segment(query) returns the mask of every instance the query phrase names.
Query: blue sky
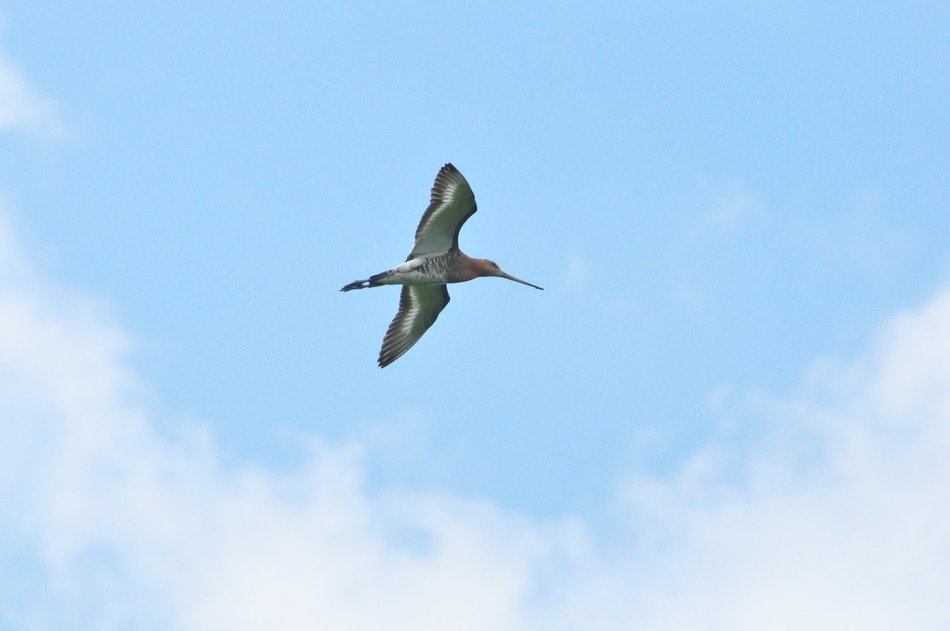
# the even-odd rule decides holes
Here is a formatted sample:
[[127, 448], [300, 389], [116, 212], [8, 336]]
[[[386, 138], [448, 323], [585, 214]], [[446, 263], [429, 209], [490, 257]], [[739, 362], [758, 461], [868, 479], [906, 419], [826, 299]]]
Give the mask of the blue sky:
[[[770, 612], [787, 610], [789, 624], [912, 621], [933, 629], [950, 620], [937, 592], [950, 583], [950, 566], [920, 558], [946, 558], [950, 529], [920, 532], [921, 522], [950, 525], [940, 488], [950, 471], [928, 446], [950, 447], [947, 406], [950, 125], [946, 5], [849, 3], [573, 4], [507, 6], [197, 3], [178, 6], [7, 2], [0, 9], [0, 244], [3, 263], [0, 421], [12, 435], [0, 484], [0, 536], [0, 626], [19, 628], [255, 627], [280, 606], [279, 626], [478, 628], [759, 628]], [[374, 359], [399, 297], [394, 287], [340, 295], [339, 286], [403, 261], [438, 167], [450, 160], [467, 176], [480, 206], [461, 234], [461, 248], [545, 288], [543, 293], [489, 278], [451, 287], [452, 305], [411, 352], [381, 372]], [[872, 585], [867, 569], [882, 567], [893, 577]]]

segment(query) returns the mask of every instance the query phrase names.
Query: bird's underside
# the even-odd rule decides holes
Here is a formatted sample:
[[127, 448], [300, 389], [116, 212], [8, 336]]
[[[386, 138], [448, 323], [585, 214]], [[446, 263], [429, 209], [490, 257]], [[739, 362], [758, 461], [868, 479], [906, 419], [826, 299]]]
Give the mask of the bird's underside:
[[390, 324], [384, 337], [378, 360], [379, 367], [384, 367], [392, 363], [413, 346], [433, 323], [450, 300], [446, 285], [448, 275], [445, 264], [446, 255], [427, 255], [406, 262], [390, 270], [370, 276], [367, 280], [354, 281], [343, 287], [341, 291], [397, 284], [403, 285], [397, 313]]
[[411, 348], [431, 326], [450, 300], [445, 281], [444, 274], [436, 274], [426, 270], [422, 265], [410, 265], [411, 261], [384, 272], [371, 276], [365, 280], [355, 281], [343, 287], [340, 291], [347, 291], [396, 284], [403, 284], [397, 313], [390, 324], [384, 337], [377, 364], [382, 368], [392, 363]]
[[458, 250], [441, 254], [428, 254], [409, 259], [403, 263], [387, 271], [372, 275], [368, 279], [355, 281], [344, 286], [340, 291], [369, 288], [384, 285], [424, 285], [443, 284], [457, 281], [452, 269], [457, 267], [463, 255]]

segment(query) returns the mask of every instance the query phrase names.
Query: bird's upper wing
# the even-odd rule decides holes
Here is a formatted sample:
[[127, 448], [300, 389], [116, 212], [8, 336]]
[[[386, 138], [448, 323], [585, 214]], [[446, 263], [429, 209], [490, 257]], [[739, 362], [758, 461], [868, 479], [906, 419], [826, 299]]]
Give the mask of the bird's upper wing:
[[458, 234], [463, 224], [477, 209], [473, 191], [463, 176], [451, 163], [443, 166], [439, 172], [432, 187], [430, 204], [423, 215], [416, 231], [413, 249], [407, 260], [426, 254], [443, 253], [458, 247]]
[[445, 284], [439, 285], [404, 285], [401, 292], [398, 312], [390, 324], [384, 337], [378, 360], [379, 367], [383, 368], [392, 363], [412, 347], [436, 320], [439, 314], [449, 302], [450, 298]]

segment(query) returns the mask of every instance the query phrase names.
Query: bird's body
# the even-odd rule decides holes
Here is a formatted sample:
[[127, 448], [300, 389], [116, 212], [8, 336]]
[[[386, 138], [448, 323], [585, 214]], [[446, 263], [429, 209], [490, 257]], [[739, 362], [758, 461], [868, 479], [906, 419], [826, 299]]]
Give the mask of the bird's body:
[[390, 364], [407, 351], [433, 323], [450, 300], [446, 284], [468, 281], [481, 276], [495, 276], [509, 279], [538, 289], [542, 288], [505, 273], [491, 260], [470, 258], [458, 249], [458, 234], [465, 221], [477, 210], [473, 192], [464, 177], [452, 164], [446, 164], [440, 171], [433, 186], [430, 203], [417, 227], [413, 249], [404, 263], [384, 272], [345, 285], [340, 291], [347, 291], [385, 285], [403, 285], [398, 312], [390, 325], [384, 338], [378, 361], [381, 368]]

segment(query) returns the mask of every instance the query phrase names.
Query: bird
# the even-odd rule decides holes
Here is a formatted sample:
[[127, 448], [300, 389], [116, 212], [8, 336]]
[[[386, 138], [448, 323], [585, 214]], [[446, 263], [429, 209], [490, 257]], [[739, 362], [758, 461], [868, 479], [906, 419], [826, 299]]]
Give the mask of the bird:
[[464, 282], [480, 277], [500, 277], [541, 290], [543, 288], [506, 273], [494, 261], [469, 257], [460, 251], [458, 243], [459, 233], [463, 225], [477, 210], [474, 194], [468, 182], [453, 164], [447, 163], [438, 172], [431, 190], [430, 202], [416, 229], [413, 247], [405, 262], [390, 269], [350, 283], [341, 288], [341, 292], [387, 285], [402, 285], [398, 310], [383, 339], [377, 362], [380, 369], [390, 365], [409, 350], [433, 324], [450, 300], [446, 284]]

